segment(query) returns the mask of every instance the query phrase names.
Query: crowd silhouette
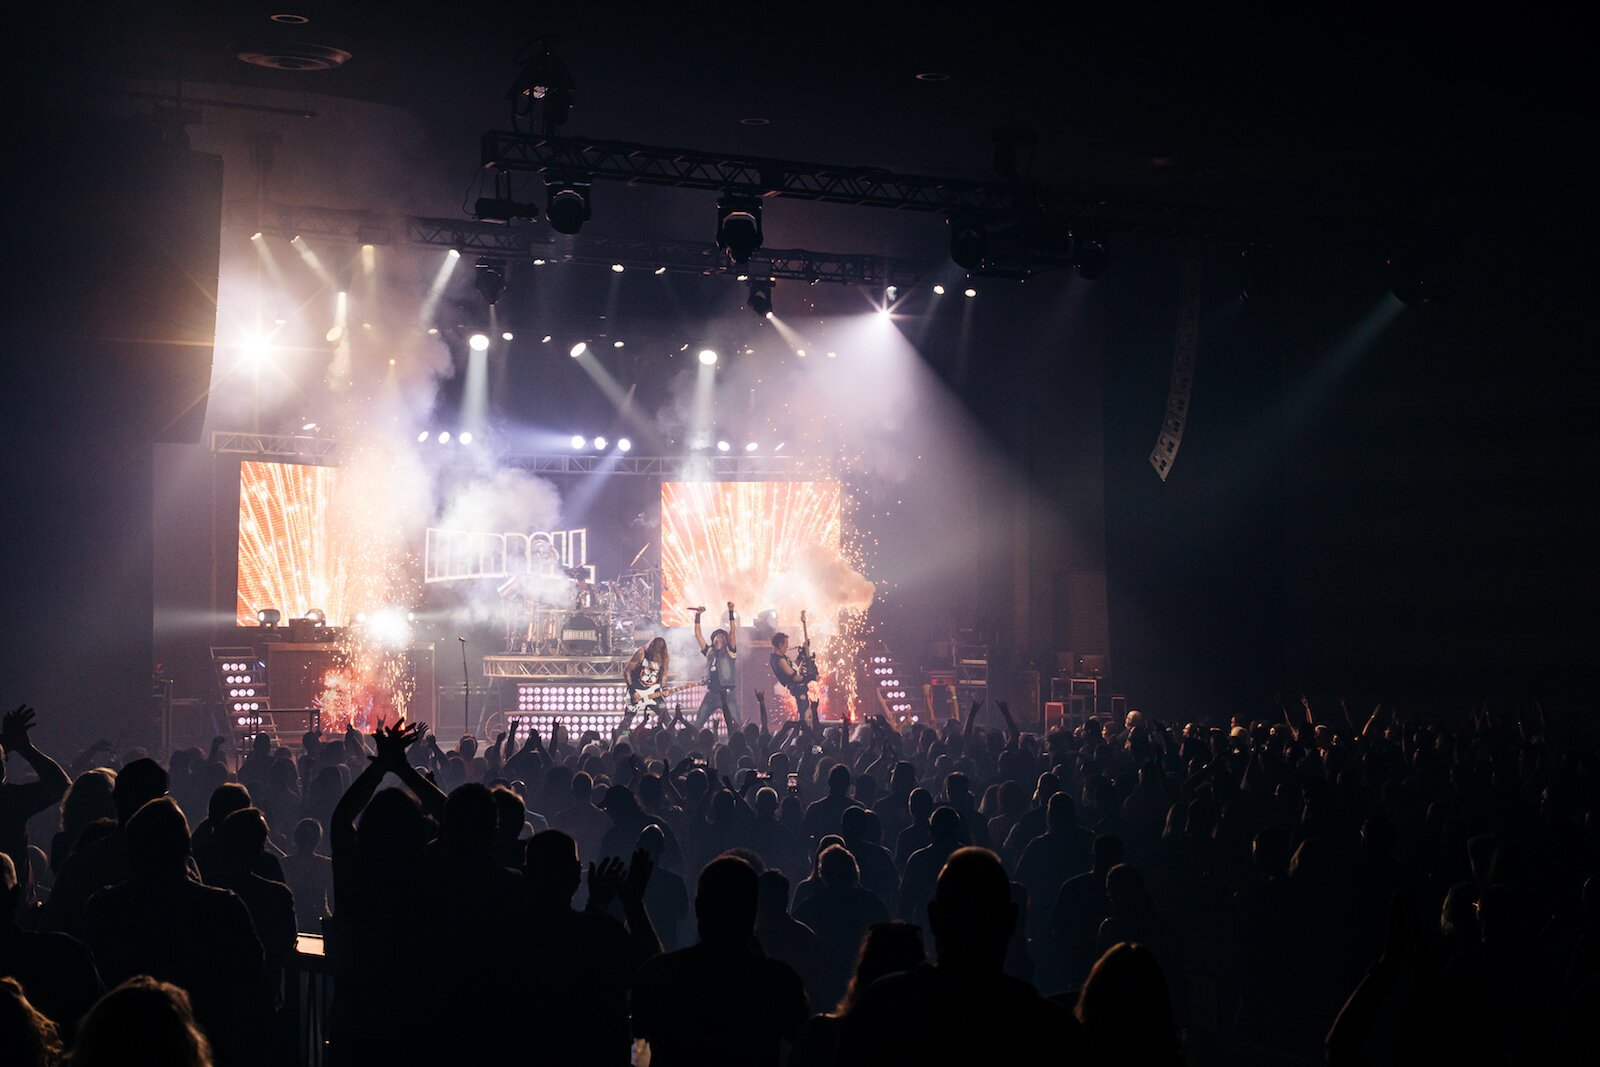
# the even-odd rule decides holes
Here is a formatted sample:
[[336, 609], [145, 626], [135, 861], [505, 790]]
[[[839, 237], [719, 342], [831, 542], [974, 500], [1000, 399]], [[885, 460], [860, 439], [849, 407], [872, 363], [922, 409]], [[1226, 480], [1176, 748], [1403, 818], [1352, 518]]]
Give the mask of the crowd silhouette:
[[157, 757], [95, 741], [62, 765], [32, 745], [33, 709], [17, 708], [0, 727], [0, 1061], [10, 1066], [148, 1063], [272, 1067], [306, 1061], [306, 1018], [293, 1009], [310, 944], [331, 970], [332, 1002], [311, 1058], [331, 1064], [834, 1065], [1025, 1063], [1090, 1064], [1569, 1064], [1593, 1062], [1600, 1005], [1600, 766], [1592, 733], [1540, 709], [1481, 705], [1456, 718], [1302, 702], [1266, 716], [1174, 725], [1137, 712], [1038, 733], [1020, 729], [1007, 704], [976, 704], [950, 723], [744, 724], [727, 737], [677, 721], [616, 735], [546, 736], [519, 721], [494, 738], [461, 737], [449, 751], [418, 722], [279, 745], [259, 734], [239, 753], [226, 740]]

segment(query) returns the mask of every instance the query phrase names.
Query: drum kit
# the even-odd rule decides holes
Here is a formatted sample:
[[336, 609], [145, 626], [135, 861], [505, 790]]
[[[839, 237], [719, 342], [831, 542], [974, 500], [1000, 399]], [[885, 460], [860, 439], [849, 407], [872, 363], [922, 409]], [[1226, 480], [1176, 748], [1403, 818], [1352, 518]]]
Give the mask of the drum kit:
[[631, 651], [634, 630], [656, 615], [654, 572], [649, 571], [629, 572], [612, 581], [591, 583], [586, 568], [573, 568], [536, 583], [532, 592], [508, 598], [507, 651], [512, 654], [563, 656], [606, 656]]

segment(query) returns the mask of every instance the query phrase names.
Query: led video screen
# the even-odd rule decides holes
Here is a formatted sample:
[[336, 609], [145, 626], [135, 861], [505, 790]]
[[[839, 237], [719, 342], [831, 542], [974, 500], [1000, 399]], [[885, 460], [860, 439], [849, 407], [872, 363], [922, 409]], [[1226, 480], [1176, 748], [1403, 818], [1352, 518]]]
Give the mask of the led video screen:
[[781, 619], [795, 618], [806, 603], [804, 583], [795, 579], [820, 555], [837, 559], [841, 546], [841, 490], [839, 482], [663, 482], [661, 501], [661, 622], [668, 627], [692, 624], [688, 606], [705, 606], [713, 619], [721, 615], [727, 601], [733, 600], [747, 618], [764, 609], [776, 609]]
[[337, 556], [329, 532], [328, 514], [338, 472], [330, 467], [255, 461], [241, 462], [238, 529], [238, 565], [236, 589], [236, 622], [243, 626], [257, 625], [260, 609], [276, 609], [284, 620], [302, 616], [310, 609], [321, 608], [331, 624], [344, 620], [344, 608]]

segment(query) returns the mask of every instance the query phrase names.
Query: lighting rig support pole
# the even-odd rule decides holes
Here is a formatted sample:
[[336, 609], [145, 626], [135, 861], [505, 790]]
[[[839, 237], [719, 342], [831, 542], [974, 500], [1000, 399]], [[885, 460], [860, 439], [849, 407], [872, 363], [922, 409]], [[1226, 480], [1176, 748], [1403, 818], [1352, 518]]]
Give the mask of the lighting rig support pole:
[[470, 732], [470, 720], [469, 697], [470, 691], [466, 647], [466, 640], [465, 636], [459, 636], [458, 640], [460, 644], [463, 669], [463, 737]]

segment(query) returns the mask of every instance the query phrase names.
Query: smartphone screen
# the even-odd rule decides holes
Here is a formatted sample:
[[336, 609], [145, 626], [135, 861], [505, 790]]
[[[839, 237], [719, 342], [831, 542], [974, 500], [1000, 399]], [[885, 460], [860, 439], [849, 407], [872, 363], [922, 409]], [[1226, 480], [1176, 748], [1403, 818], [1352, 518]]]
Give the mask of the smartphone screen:
[[787, 787], [790, 792], [799, 792], [799, 776], [797, 772], [789, 772], [787, 776]]

